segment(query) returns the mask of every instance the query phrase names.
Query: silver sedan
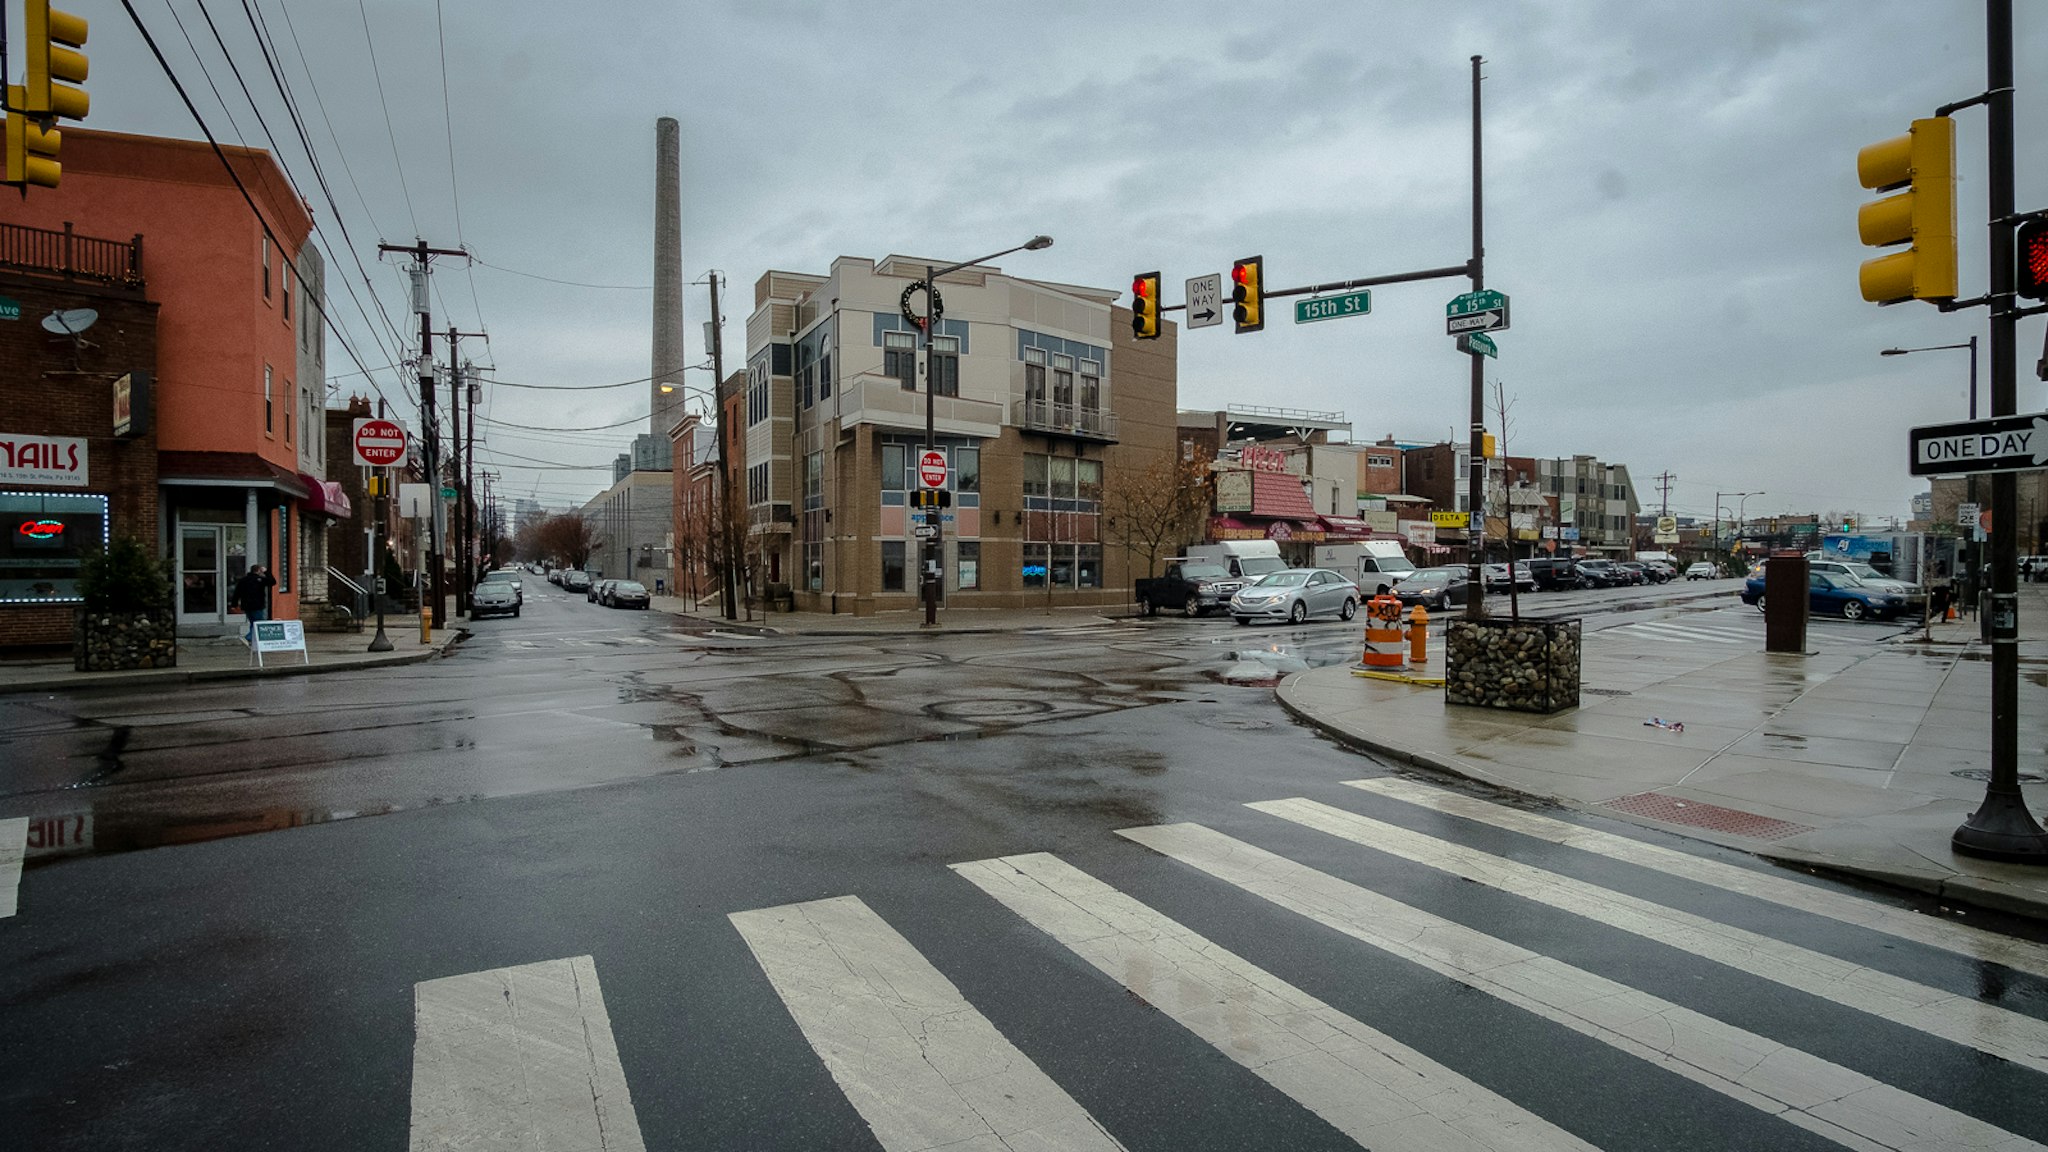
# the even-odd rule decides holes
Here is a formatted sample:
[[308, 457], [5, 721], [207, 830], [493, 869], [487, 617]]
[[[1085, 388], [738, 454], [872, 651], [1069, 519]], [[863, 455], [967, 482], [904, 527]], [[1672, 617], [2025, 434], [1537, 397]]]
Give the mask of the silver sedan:
[[1325, 569], [1289, 569], [1270, 573], [1232, 596], [1228, 609], [1238, 624], [1247, 625], [1256, 620], [1286, 621], [1299, 624], [1314, 616], [1335, 616], [1343, 621], [1352, 619], [1364, 597], [1357, 585], [1337, 572]]

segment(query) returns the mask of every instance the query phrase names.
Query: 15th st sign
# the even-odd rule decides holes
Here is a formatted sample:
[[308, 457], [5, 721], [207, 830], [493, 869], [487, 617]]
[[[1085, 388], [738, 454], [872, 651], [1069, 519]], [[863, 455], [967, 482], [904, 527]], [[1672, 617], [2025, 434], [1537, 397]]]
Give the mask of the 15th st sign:
[[2033, 470], [2048, 467], [2048, 414], [2029, 414], [1911, 429], [1911, 475], [1926, 476]]

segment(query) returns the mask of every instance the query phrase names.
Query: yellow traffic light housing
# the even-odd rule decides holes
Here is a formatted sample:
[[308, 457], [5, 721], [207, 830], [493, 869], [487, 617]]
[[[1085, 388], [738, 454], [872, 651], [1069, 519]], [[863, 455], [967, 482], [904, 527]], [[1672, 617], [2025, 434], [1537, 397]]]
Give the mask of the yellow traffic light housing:
[[1863, 262], [1858, 276], [1864, 300], [1886, 304], [1912, 299], [1929, 300], [1953, 299], [1958, 292], [1954, 125], [1947, 116], [1913, 120], [1910, 133], [1863, 148], [1856, 157], [1859, 180], [1864, 188], [1882, 191], [1905, 190], [1859, 208], [1858, 228], [1862, 244], [1873, 246], [1910, 245], [1908, 249]]
[[1160, 333], [1161, 310], [1160, 295], [1161, 276], [1158, 271], [1135, 275], [1132, 284], [1132, 331], [1135, 339], [1157, 339]]
[[1242, 333], [1263, 330], [1262, 255], [1235, 261], [1232, 271], [1235, 332]]
[[61, 166], [57, 159], [61, 142], [61, 133], [43, 125], [20, 110], [24, 91], [23, 86], [9, 84], [7, 88], [9, 112], [5, 119], [4, 183], [56, 188], [59, 184]]
[[89, 112], [89, 95], [80, 87], [87, 79], [90, 64], [81, 49], [87, 41], [89, 24], [84, 18], [52, 8], [50, 0], [24, 0], [26, 49], [25, 102], [22, 106], [32, 113], [84, 120]]

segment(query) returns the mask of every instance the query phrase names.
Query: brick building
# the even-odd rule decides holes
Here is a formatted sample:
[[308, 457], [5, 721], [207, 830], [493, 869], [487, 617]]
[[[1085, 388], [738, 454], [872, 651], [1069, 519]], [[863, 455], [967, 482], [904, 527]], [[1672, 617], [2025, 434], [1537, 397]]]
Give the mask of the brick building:
[[[150, 401], [157, 364], [158, 305], [148, 298], [139, 237], [101, 238], [63, 229], [47, 231], [0, 223], [0, 650], [70, 644], [81, 560], [116, 537], [131, 537], [159, 556], [157, 438]], [[56, 315], [81, 326], [88, 310], [96, 317], [75, 337], [48, 330], [43, 321]], [[116, 392], [125, 385], [130, 403], [126, 429], [117, 424]]]

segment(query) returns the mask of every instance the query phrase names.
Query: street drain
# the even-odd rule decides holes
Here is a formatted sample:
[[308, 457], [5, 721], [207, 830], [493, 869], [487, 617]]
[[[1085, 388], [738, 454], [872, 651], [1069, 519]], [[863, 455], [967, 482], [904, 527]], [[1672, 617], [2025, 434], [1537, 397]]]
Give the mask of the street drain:
[[1269, 729], [1273, 724], [1269, 721], [1252, 717], [1219, 716], [1202, 718], [1199, 722], [1209, 727], [1226, 730], [1247, 731]]
[[1050, 702], [1035, 700], [1000, 699], [996, 700], [967, 700], [938, 702], [925, 706], [923, 711], [934, 717], [967, 721], [1010, 719], [1051, 712], [1054, 706]]
[[[1960, 778], [1987, 783], [1992, 777], [1992, 770], [1982, 768], [1968, 768], [1952, 771], [1951, 775]], [[2026, 783], [2048, 782], [2048, 777], [2038, 772], [2020, 771], [2017, 778], [2019, 782]]]

